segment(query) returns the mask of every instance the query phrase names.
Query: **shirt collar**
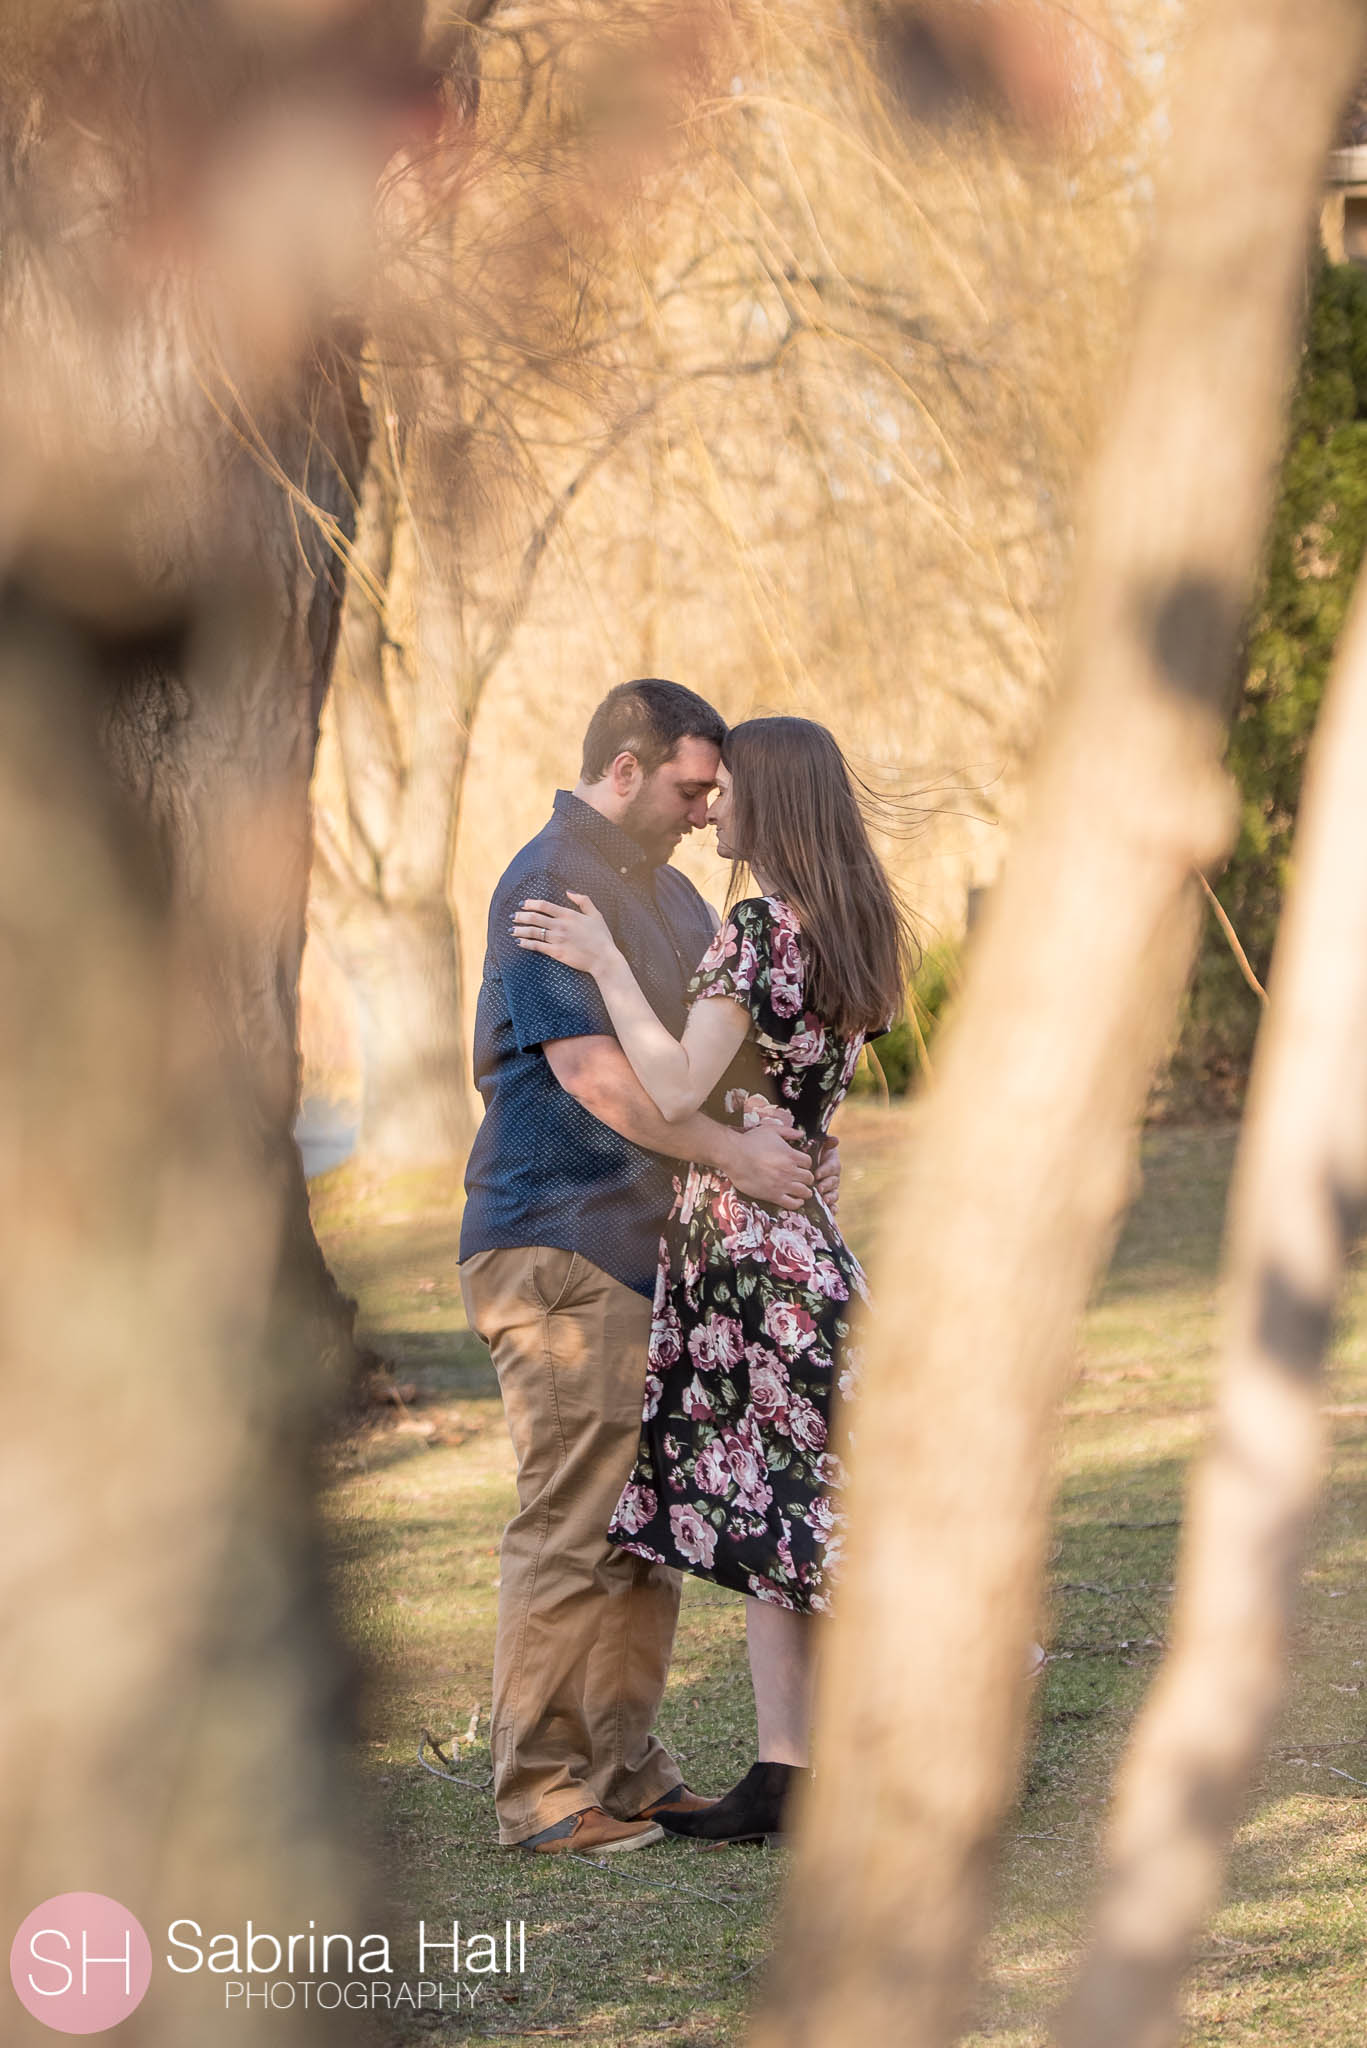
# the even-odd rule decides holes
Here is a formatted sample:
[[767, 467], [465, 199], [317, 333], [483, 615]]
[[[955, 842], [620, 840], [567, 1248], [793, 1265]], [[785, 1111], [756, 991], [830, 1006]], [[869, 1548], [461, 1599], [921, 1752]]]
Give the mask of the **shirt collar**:
[[555, 793], [554, 814], [566, 825], [590, 841], [619, 872], [646, 864], [647, 853], [630, 834], [569, 791], [561, 789]]

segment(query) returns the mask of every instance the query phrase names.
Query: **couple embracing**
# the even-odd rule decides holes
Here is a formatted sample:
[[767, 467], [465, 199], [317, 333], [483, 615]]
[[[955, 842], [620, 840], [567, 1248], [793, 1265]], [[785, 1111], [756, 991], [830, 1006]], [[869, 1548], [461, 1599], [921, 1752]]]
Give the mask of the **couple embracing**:
[[[828, 1129], [866, 1036], [884, 1029], [900, 1006], [915, 950], [908, 925], [871, 845], [840, 749], [823, 726], [793, 717], [754, 719], [729, 730], [703, 698], [673, 683], [651, 678], [614, 689], [591, 718], [576, 789], [558, 792], [551, 822], [513, 861], [495, 890], [476, 1028], [475, 1071], [487, 1111], [469, 1163], [460, 1270], [468, 1319], [493, 1356], [517, 1461], [518, 1510], [503, 1537], [491, 1728], [500, 1842], [544, 1853], [634, 1850], [676, 1833], [714, 1842], [761, 1840], [780, 1832], [785, 1798], [806, 1767], [814, 1618], [829, 1611], [840, 1546], [842, 1475], [832, 1433], [856, 1366], [851, 1329], [866, 1286], [834, 1220], [839, 1165]], [[715, 1801], [692, 1791], [652, 1729], [668, 1673], [683, 1570], [744, 1593], [759, 1759], [738, 1785]], [[734, 898], [722, 924], [669, 858], [685, 834], [708, 825], [753, 892]]]

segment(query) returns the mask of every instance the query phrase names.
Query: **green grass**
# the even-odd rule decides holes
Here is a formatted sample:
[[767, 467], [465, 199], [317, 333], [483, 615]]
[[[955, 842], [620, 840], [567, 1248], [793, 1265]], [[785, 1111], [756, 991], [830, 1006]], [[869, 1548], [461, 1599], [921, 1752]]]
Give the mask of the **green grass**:
[[[562, 2038], [634, 2047], [662, 2036], [704, 2048], [742, 2040], [784, 1862], [780, 1852], [698, 1854], [674, 1844], [608, 1864], [519, 1856], [497, 1849], [489, 1793], [439, 1783], [413, 1760], [420, 1730], [464, 1738], [477, 1708], [475, 1739], [459, 1745], [461, 1773], [483, 1779], [500, 1533], [512, 1499], [512, 1469], [491, 1368], [460, 1316], [454, 1202], [433, 1208], [431, 1190], [357, 1189], [341, 1172], [317, 1188], [318, 1226], [341, 1278], [362, 1302], [362, 1329], [414, 1393], [403, 1426], [356, 1441], [339, 1453], [329, 1498], [347, 1612], [371, 1669], [365, 1756], [389, 1864], [400, 1884], [399, 1926], [456, 1915], [468, 1927], [527, 1921], [529, 1973], [514, 2001], [495, 1978], [473, 2011], [428, 2027], [390, 2021], [393, 2042]], [[1083, 1939], [1110, 1776], [1162, 1648], [1187, 1466], [1206, 1429], [1219, 1238], [1234, 1135], [1220, 1128], [1155, 1130], [1145, 1140], [1143, 1185], [1087, 1323], [1060, 1434], [1049, 1665], [1040, 1687], [1022, 1802], [1009, 1825], [974, 2042], [1009, 2048], [1044, 2042], [1047, 2016], [1066, 1987]], [[1357, 2040], [1367, 2022], [1367, 1977], [1358, 1884], [1367, 1869], [1367, 1786], [1367, 1759], [1367, 1312], [1356, 1278], [1336, 1350], [1332, 1462], [1298, 1620], [1290, 1698], [1237, 1841], [1227, 1901], [1202, 1942], [1188, 1989], [1188, 2039], [1200, 2048], [1256, 2043], [1318, 2048]], [[722, 1790], [754, 1755], [739, 1599], [689, 1579], [661, 1730], [700, 1789]], [[905, 1132], [905, 1111], [855, 1104], [845, 1111], [846, 1230], [866, 1253]]]

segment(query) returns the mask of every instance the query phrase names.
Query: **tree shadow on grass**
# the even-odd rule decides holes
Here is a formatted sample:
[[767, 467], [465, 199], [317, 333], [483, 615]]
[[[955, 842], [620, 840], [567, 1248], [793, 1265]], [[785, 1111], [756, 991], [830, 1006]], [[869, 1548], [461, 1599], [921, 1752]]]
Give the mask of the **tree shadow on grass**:
[[1096, 1293], [1101, 1303], [1118, 1294], [1212, 1286], [1218, 1276], [1226, 1207], [1239, 1127], [1231, 1122], [1210, 1125], [1158, 1127], [1144, 1133], [1140, 1151], [1141, 1185], [1123, 1223], [1111, 1264]]
[[1039, 1686], [1019, 1818], [1028, 1814], [1034, 1801], [1050, 1801], [1064, 1791], [1085, 1801], [1087, 1782], [1109, 1770], [1161, 1656], [1168, 1620], [1188, 1460], [1177, 1457], [1122, 1461], [1088, 1469], [1062, 1484], [1054, 1510], [1055, 1540], [1048, 1581], [1047, 1646], [1051, 1655]]

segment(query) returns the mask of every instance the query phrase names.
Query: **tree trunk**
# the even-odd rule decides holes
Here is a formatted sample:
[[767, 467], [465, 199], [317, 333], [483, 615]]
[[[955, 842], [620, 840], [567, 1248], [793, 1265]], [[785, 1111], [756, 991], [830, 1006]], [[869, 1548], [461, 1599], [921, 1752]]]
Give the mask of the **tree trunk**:
[[361, 569], [347, 597], [334, 692], [334, 710], [346, 779], [348, 817], [344, 829], [322, 819], [314, 878], [314, 916], [321, 936], [348, 978], [356, 1003], [363, 1066], [363, 1098], [355, 1162], [376, 1172], [463, 1165], [476, 1127], [477, 1107], [468, 1065], [462, 958], [448, 887], [470, 731], [479, 696], [464, 629], [458, 538], [452, 530], [453, 507], [426, 483], [424, 465], [388, 421], [376, 435], [356, 546]]
[[1120, 1773], [1106, 1847], [1108, 1871], [1096, 1934], [1058, 2036], [1066, 2048], [1162, 2048], [1179, 2032], [1178, 1991], [1200, 1929], [1217, 1903], [1238, 1808], [1282, 1697], [1287, 1640], [1323, 1463], [1323, 1360], [1336, 1303], [1367, 1202], [1367, 808], [1367, 577], [1360, 580], [1309, 759], [1293, 864], [1294, 878], [1278, 942], [1232, 1199], [1228, 1280], [1228, 1329], [1214, 1436], [1193, 1483], [1179, 1568], [1171, 1648], [1142, 1714]]
[[[0, 1112], [5, 1168], [0, 1198], [7, 1257], [0, 1297], [0, 1364], [6, 1415], [0, 1474], [7, 1515], [0, 1588], [10, 1658], [0, 1706], [0, 1742], [11, 1761], [0, 1796], [0, 1891], [9, 1925], [72, 1886], [108, 1893], [137, 1915], [160, 1958], [168, 1923], [188, 1913], [206, 1928], [354, 1925], [369, 1885], [349, 1844], [357, 1798], [344, 1752], [350, 1729], [351, 1664], [333, 1632], [310, 1505], [309, 1459], [321, 1384], [292, 1343], [278, 1308], [280, 1245], [290, 1191], [285, 1175], [263, 1169], [256, 1074], [214, 1018], [215, 932], [194, 932], [167, 907], [157, 847], [112, 783], [94, 736], [103, 677], [83, 662], [80, 641], [11, 598], [0, 623], [0, 923], [7, 955]], [[125, 2029], [140, 2048], [226, 2041], [239, 2029], [217, 1983], [166, 1982], [160, 1960], [154, 1994]], [[273, 2013], [272, 2042], [332, 2044], [338, 2037], [334, 2016]]]
[[[325, 18], [304, 8], [206, 10], [166, 5], [58, 10], [31, 39], [24, 9], [0, 30], [5, 156], [0, 387], [0, 930], [6, 999], [0, 1007], [0, 1380], [5, 1416], [0, 1485], [8, 1516], [0, 1570], [10, 1661], [0, 1699], [0, 1894], [9, 1926], [73, 1886], [109, 1894], [140, 1919], [156, 1955], [154, 1990], [123, 2030], [141, 2048], [237, 2038], [222, 1978], [170, 1976], [162, 1959], [169, 1922], [187, 1914], [210, 1932], [376, 1924], [349, 1760], [354, 1674], [331, 1618], [313, 1503], [313, 1449], [329, 1386], [318, 1365], [323, 1278], [289, 1134], [297, 1088], [293, 1014], [308, 850], [307, 780], [342, 583], [320, 520], [344, 531], [363, 452], [342, 352], [311, 348], [354, 275], [301, 257], [335, 256], [336, 183], [365, 185], [392, 150], [392, 107], [368, 114], [396, 52], [415, 60], [421, 9], [404, 0]], [[256, 153], [287, 136], [267, 166], [280, 213], [262, 239], [200, 198], [260, 178]], [[349, 2024], [300, 2002], [270, 2012], [271, 2048], [333, 2048]]]
[[[1155, 242], [1139, 308], [1131, 361], [1086, 521], [1059, 707], [1039, 759], [1026, 822], [974, 945], [966, 989], [913, 1135], [913, 1157], [885, 1233], [898, 1252], [875, 1277], [876, 1315], [851, 1480], [848, 1561], [820, 1684], [817, 1759], [774, 1970], [754, 2038], [766, 2048], [895, 2039], [925, 2048], [951, 2040], [965, 2017], [998, 1829], [1018, 1776], [1026, 1661], [1044, 1557], [1050, 1444], [1080, 1312], [1115, 1233], [1133, 1169], [1136, 1125], [1192, 958], [1199, 909], [1190, 871], [1215, 859], [1229, 836], [1231, 805], [1221, 760], [1240, 627], [1255, 576], [1303, 302], [1306, 242], [1333, 120], [1361, 64], [1362, 14], [1346, 0], [1216, 0], [1192, 28]], [[1242, 147], [1250, 106], [1264, 115], [1256, 157]]]
[[[261, 1165], [283, 1191], [280, 1312], [293, 1327], [293, 1354], [325, 1363], [334, 1385], [345, 1385], [354, 1371], [353, 1305], [336, 1288], [314, 1235], [293, 1127], [299, 1108], [298, 983], [304, 940], [311, 847], [309, 788], [320, 717], [335, 649], [345, 584], [344, 560], [317, 523], [326, 518], [344, 540], [353, 532], [369, 422], [360, 396], [353, 341], [327, 350], [270, 437], [270, 456], [307, 511], [300, 513], [282, 488], [249, 457], [229, 465], [220, 487], [236, 500], [238, 528], [251, 534], [249, 559], [223, 565], [223, 582], [202, 592], [187, 615], [146, 638], [91, 635], [91, 661], [101, 677], [103, 742], [115, 773], [145, 813], [162, 857], [173, 915], [223, 934], [224, 951], [214, 964], [213, 1015], [216, 1027], [254, 1078], [246, 1113]], [[245, 889], [240, 864], [247, 843], [259, 869]]]
[[364, 1110], [357, 1155], [361, 1165], [385, 1171], [459, 1165], [468, 1152], [474, 1129], [467, 1072], [458, 941], [451, 910], [444, 893], [434, 899], [388, 903], [362, 898], [341, 917], [320, 917], [320, 930], [346, 975], [355, 1001], [364, 1079]]

